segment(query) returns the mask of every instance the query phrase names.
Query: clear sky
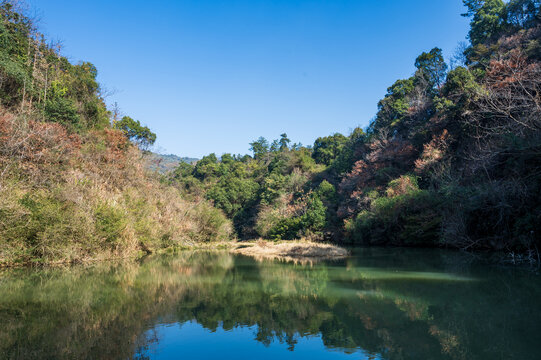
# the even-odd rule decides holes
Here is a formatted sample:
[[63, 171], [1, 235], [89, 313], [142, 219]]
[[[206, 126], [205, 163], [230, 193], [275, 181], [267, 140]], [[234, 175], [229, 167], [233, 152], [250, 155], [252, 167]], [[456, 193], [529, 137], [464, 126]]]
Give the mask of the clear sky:
[[416, 56], [437, 46], [443, 49], [447, 59], [453, 54], [458, 43], [465, 40], [469, 21], [459, 15], [464, 11], [461, 0], [139, 0], [27, 0], [40, 19], [40, 28], [49, 38], [64, 41], [64, 54], [73, 62], [90, 61], [98, 67], [100, 83], [116, 93], [106, 99], [109, 104], [117, 102], [124, 113], [149, 126], [158, 135], [157, 148], [159, 152], [198, 157], [213, 152], [248, 153], [250, 142], [262, 135], [272, 141], [285, 131], [292, 141], [310, 145], [317, 137], [339, 132], [346, 134], [356, 126], [366, 126], [376, 113], [378, 101], [394, 81], [412, 75]]

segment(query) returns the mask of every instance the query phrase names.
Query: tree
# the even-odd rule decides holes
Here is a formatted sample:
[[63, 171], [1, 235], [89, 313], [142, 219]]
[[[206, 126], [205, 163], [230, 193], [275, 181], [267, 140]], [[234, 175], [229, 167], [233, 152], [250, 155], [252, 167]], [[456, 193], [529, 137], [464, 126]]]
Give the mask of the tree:
[[278, 152], [280, 149], [280, 145], [278, 140], [276, 139], [271, 143], [270, 147], [270, 151], [271, 153]]
[[155, 143], [156, 138], [156, 134], [151, 131], [148, 127], [141, 125], [139, 121], [133, 119], [125, 115], [122, 119], [114, 124], [114, 127], [124, 132], [128, 139], [143, 149], [147, 149]]
[[202, 180], [208, 177], [213, 176], [217, 168], [218, 159], [214, 153], [212, 153], [206, 156], [205, 156], [200, 160], [196, 163], [194, 171], [194, 176], [199, 179]]
[[493, 40], [505, 29], [504, 14], [507, 5], [501, 0], [463, 0], [464, 5], [467, 7], [468, 11], [463, 16], [471, 18], [470, 26], [471, 26], [468, 36], [473, 46], [479, 45], [491, 40]]
[[401, 80], [397, 80], [392, 86], [387, 89], [387, 93], [383, 99], [378, 102], [378, 112], [375, 120], [370, 124], [369, 131], [374, 133], [383, 128], [397, 126], [407, 114], [410, 107], [410, 98], [415, 88], [415, 77], [410, 77], [412, 78]]
[[218, 182], [209, 189], [206, 194], [207, 198], [208, 199], [213, 201], [216, 207], [221, 209], [231, 218], [235, 217], [247, 204], [251, 204], [256, 198], [259, 185], [252, 179], [239, 178], [239, 177], [231, 175], [227, 175], [220, 178]]
[[280, 135], [279, 145], [280, 143], [280, 151], [284, 151], [289, 149], [289, 144], [291, 141], [287, 136], [286, 132]]
[[220, 159], [221, 163], [226, 164], [231, 164], [235, 162], [236, 160], [234, 156], [229, 153], [223, 153]]
[[254, 154], [254, 158], [260, 160], [258, 159], [262, 159], [264, 155], [268, 153], [269, 149], [269, 144], [267, 140], [263, 137], [259, 137], [259, 138], [251, 143], [250, 144], [250, 149]]
[[48, 121], [56, 122], [60, 123], [64, 125], [77, 125], [80, 119], [75, 106], [74, 102], [70, 99], [62, 97], [55, 97], [47, 101], [44, 109], [44, 113]]
[[316, 163], [327, 165], [330, 165], [333, 160], [337, 157], [344, 147], [348, 140], [345, 136], [339, 133], [330, 136], [317, 138], [314, 144], [312, 156]]
[[428, 53], [424, 52], [419, 56], [417, 58], [415, 62], [415, 66], [418, 70], [420, 74], [419, 75], [426, 77], [430, 85], [437, 87], [438, 89], [444, 84], [447, 69], [447, 65], [444, 60], [441, 49], [436, 47], [429, 52]]
[[506, 21], [511, 25], [518, 29], [523, 28], [530, 28], [536, 26], [541, 20], [541, 0], [511, 0], [507, 5]]

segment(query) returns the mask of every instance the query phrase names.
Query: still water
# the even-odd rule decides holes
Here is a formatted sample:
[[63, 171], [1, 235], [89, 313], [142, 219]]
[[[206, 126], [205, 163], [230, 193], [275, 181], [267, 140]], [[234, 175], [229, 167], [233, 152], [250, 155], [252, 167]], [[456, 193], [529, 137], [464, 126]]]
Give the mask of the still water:
[[0, 359], [363, 359], [541, 359], [541, 284], [539, 276], [530, 271], [492, 266], [470, 255], [437, 250], [359, 249], [348, 259], [308, 264], [255, 260], [222, 252], [187, 252], [172, 256], [152, 257], [136, 262], [109, 263], [60, 269], [19, 269], [0, 272]]

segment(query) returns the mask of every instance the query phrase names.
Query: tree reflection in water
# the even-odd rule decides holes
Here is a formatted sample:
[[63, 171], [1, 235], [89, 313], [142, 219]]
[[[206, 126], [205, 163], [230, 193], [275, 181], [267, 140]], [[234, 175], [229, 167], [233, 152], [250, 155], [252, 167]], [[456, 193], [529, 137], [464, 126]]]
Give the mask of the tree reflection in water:
[[194, 320], [208, 330], [233, 330], [243, 325], [255, 328], [254, 341], [269, 345], [278, 342], [286, 343], [289, 350], [294, 351], [298, 340], [308, 336], [319, 336], [326, 348], [348, 353], [359, 351], [388, 359], [528, 359], [541, 358], [539, 347], [541, 325], [540, 282], [536, 274], [512, 269], [498, 269], [487, 265], [471, 264], [466, 256], [452, 252], [425, 250], [369, 249], [345, 260], [309, 265], [294, 264], [277, 261], [257, 262], [251, 259], [222, 252], [188, 252], [173, 256], [148, 258], [138, 263], [130, 262], [61, 269], [22, 269], [0, 272], [0, 358], [13, 359], [53, 358], [66, 359], [142, 357], [161, 342], [159, 333], [152, 330], [162, 324], [185, 323]]

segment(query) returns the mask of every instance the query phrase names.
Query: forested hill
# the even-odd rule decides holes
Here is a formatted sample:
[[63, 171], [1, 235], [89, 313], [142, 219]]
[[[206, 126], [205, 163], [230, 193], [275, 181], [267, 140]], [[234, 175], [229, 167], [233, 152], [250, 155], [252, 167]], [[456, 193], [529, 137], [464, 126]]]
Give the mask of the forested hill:
[[250, 144], [253, 156], [208, 155], [194, 165], [181, 164], [169, 178], [187, 193], [203, 194], [232, 219], [239, 236], [284, 239], [308, 237], [352, 244], [375, 245], [440, 246], [468, 249], [492, 249], [514, 251], [531, 256], [540, 248], [541, 200], [541, 53], [540, 0], [464, 0], [471, 26], [469, 34], [470, 45], [454, 59], [452, 68], [445, 62], [440, 49], [435, 48], [419, 55], [415, 62], [416, 71], [410, 78], [398, 80], [388, 88], [386, 96], [379, 102], [377, 115], [366, 129], [355, 129], [350, 135], [335, 134], [317, 139], [312, 146], [292, 145], [286, 134], [271, 143], [262, 137]]
[[0, 0], [0, 266], [22, 263], [42, 263], [73, 262], [132, 256], [199, 241], [225, 240], [230, 238], [230, 224], [221, 212], [202, 199], [183, 199], [174, 187], [165, 184], [154, 174], [146, 174], [143, 152], [156, 141], [156, 135], [138, 121], [106, 108], [96, 77], [97, 69], [90, 63], [71, 64], [61, 53], [59, 47], [48, 42], [19, 7], [16, 1]]
[[410, 78], [397, 80], [378, 104], [378, 113], [370, 125], [346, 135], [336, 134], [318, 138], [312, 146], [294, 145], [285, 133], [271, 143], [262, 137], [251, 142], [252, 155], [211, 154], [192, 164], [182, 162], [165, 177], [146, 172], [144, 152], [156, 141], [156, 135], [137, 120], [106, 108], [97, 79], [97, 67], [87, 62], [72, 64], [62, 55], [59, 47], [46, 41], [30, 18], [12, 0], [0, 0], [0, 217], [0, 264], [80, 261], [127, 256], [195, 242], [231, 238], [231, 221], [238, 237], [283, 239], [306, 238], [362, 245], [442, 246], [466, 249], [506, 250], [529, 258], [539, 253], [541, 214], [541, 5], [539, 0], [464, 0], [471, 23], [470, 44], [449, 66], [437, 47], [412, 59], [416, 69]]

